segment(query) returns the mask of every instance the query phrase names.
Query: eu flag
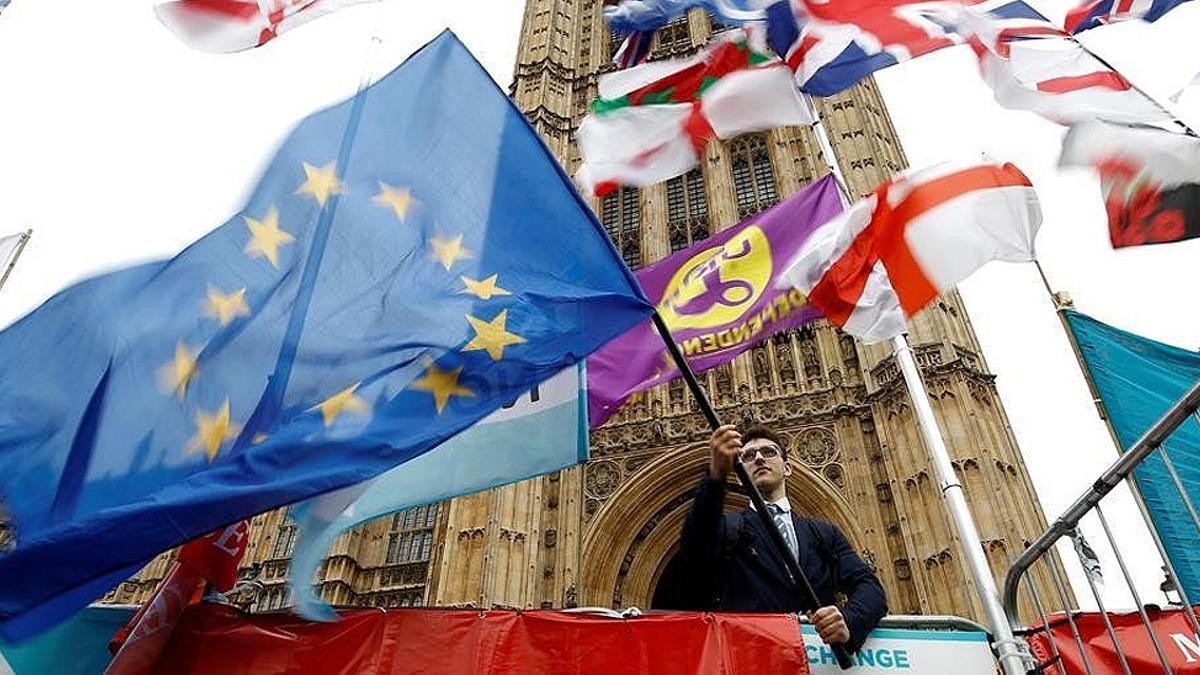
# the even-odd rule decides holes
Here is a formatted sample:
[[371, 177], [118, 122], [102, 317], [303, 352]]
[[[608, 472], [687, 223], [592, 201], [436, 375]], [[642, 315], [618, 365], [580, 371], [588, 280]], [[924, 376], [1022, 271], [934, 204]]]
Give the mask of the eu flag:
[[362, 481], [424, 453], [644, 319], [652, 308], [601, 227], [531, 127], [453, 34], [445, 32], [376, 84], [298, 124], [270, 165], [243, 211], [169, 261], [148, 264], [91, 279], [62, 292], [0, 335], [0, 493], [14, 519], [17, 547], [0, 561], [0, 635], [18, 640], [49, 627], [132, 573], [150, 557], [175, 545], [255, 513]]

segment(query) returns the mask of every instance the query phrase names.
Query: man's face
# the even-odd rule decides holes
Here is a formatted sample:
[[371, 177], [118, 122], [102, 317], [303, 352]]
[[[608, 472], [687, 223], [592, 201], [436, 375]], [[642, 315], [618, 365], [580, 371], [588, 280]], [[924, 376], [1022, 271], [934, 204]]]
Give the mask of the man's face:
[[771, 440], [764, 438], [756, 438], [744, 444], [741, 459], [756, 486], [764, 494], [772, 493], [782, 485], [786, 477], [791, 475], [791, 468], [784, 459], [780, 448]]

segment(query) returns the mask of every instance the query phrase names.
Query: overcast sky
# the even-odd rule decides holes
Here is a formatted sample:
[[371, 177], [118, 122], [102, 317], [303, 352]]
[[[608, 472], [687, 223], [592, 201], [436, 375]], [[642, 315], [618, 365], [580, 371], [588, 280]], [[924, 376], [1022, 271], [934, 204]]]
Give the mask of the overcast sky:
[[[523, 9], [521, 0], [442, 0], [432, 4], [399, 0], [348, 9], [295, 30], [262, 49], [218, 57], [190, 50], [156, 22], [151, 1], [17, 0], [0, 15], [0, 236], [33, 227], [35, 235], [0, 297], [0, 326], [6, 325], [73, 281], [139, 261], [170, 256], [237, 212], [270, 155], [294, 122], [317, 109], [352, 94], [366, 66], [372, 34], [383, 40], [371, 60], [374, 73], [384, 73], [447, 26], [453, 29], [505, 89], [510, 83]], [[882, 72], [878, 79], [912, 166], [950, 159], [978, 159], [983, 153], [1016, 163], [1035, 181], [1046, 219], [1037, 245], [1054, 289], [1071, 292], [1080, 310], [1122, 328], [1191, 349], [1200, 348], [1200, 315], [1195, 311], [1200, 241], [1114, 252], [1109, 246], [1097, 181], [1085, 172], [1060, 173], [1054, 166], [1063, 129], [1027, 113], [1001, 109], [979, 78], [970, 50], [958, 46]], [[994, 264], [960, 286], [1048, 519], [1060, 514], [1116, 456], [1034, 267]], [[1162, 101], [1199, 70], [1200, 6], [1185, 6], [1155, 25], [1121, 25], [1090, 32], [1084, 41]], [[1161, 602], [1157, 564], [1128, 497], [1120, 495], [1113, 513], [1146, 601]], [[1132, 606], [1098, 524], [1084, 527], [1102, 558], [1110, 604]], [[1200, 93], [1188, 92], [1177, 108], [1194, 123], [1200, 123]], [[1069, 4], [1031, 1], [1052, 19], [1061, 19]]]

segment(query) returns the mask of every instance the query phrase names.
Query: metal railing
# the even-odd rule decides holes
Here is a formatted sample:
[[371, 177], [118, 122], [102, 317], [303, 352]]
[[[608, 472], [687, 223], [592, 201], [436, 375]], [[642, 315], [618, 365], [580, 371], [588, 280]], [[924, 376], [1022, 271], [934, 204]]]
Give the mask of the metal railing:
[[[1200, 381], [1183, 396], [1080, 497], [1036, 540], [1013, 563], [1006, 576], [1002, 598], [1008, 619], [1015, 632], [1030, 633], [1018, 616], [1018, 597], [1022, 579], [1039, 563], [1049, 568], [1056, 592], [1084, 668], [1089, 675], [1095, 670], [1077, 625], [1064, 580], [1047, 556], [1064, 537], [1077, 536], [1077, 528], [1085, 515], [1094, 513], [1117, 561], [1127, 588], [1136, 604], [1138, 613], [1163, 672], [1173, 673], [1166, 650], [1153, 627], [1101, 504], [1102, 500], [1122, 482], [1127, 482], [1146, 522], [1150, 523], [1148, 511], [1132, 472], [1148, 458], [1155, 455], [1163, 460], [1194, 527], [1200, 534], [1200, 517], [1162, 445], [1172, 433], [1200, 408]], [[1107, 634], [1125, 674], [1132, 675], [1126, 648], [1117, 635], [1084, 554], [1079, 546], [1072, 546], [1081, 565], [1091, 594], [1097, 605]], [[1200, 621], [1157, 532], [1152, 525], [1147, 528], [1154, 542], [1168, 578], [1175, 586], [1192, 629], [1200, 635]], [[1053, 661], [1062, 662], [1059, 649], [1049, 631], [1051, 624], [1046, 606], [1033, 583], [1026, 584], [1041, 622], [1041, 630], [1046, 630]], [[1037, 672], [1048, 664], [1036, 664]]]

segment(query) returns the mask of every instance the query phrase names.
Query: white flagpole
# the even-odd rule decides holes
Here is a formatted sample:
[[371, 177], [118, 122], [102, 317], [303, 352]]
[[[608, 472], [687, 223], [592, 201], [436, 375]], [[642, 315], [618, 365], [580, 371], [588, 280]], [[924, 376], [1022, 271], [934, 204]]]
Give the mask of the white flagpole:
[[[2, 289], [6, 280], [7, 280], [11, 273], [26, 244], [32, 236], [32, 229], [30, 229], [21, 234], [17, 245], [11, 257], [0, 276], [0, 289]], [[0, 264], [4, 264], [1, 260]]]
[[893, 353], [903, 375], [914, 409], [923, 440], [929, 452], [937, 479], [979, 597], [990, 626], [994, 647], [1005, 675], [1024, 675], [1028, 670], [1020, 643], [1016, 641], [1004, 610], [992, 572], [983, 552], [981, 539], [937, 422], [911, 348], [905, 335], [892, 338]]
[[[983, 553], [982, 542], [966, 501], [964, 492], [951, 463], [950, 457], [932, 409], [911, 348], [904, 334], [893, 338], [893, 352], [903, 374], [925, 444], [929, 450], [938, 481], [960, 542], [965, 552], [968, 567], [976, 585], [977, 592], [991, 628], [993, 644], [1005, 675], [1025, 675], [1028, 671], [1023, 644], [1015, 639], [990, 568]], [[854, 202], [850, 196], [833, 147], [823, 123], [818, 116], [813, 129], [829, 166], [836, 179], [846, 206]], [[805, 95], [815, 114], [816, 104]]]

